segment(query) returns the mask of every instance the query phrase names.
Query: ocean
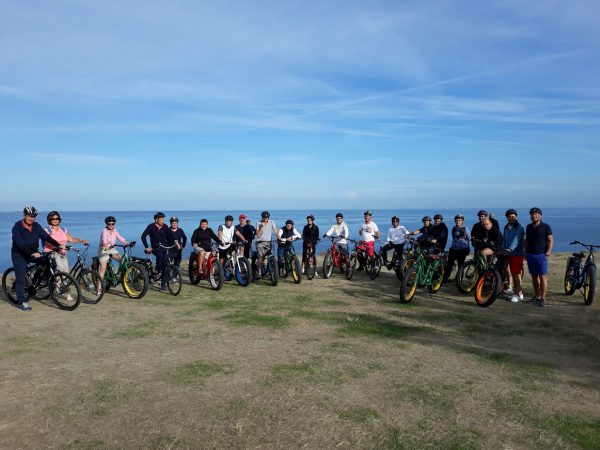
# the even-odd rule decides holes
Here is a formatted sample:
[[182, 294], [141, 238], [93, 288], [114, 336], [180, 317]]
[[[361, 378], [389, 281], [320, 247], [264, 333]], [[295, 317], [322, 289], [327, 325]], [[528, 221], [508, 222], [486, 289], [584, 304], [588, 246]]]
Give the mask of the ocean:
[[[74, 237], [82, 237], [90, 241], [90, 256], [96, 254], [101, 231], [104, 227], [104, 218], [108, 215], [114, 215], [117, 219], [116, 228], [125, 239], [139, 242], [132, 253], [143, 257], [143, 248], [140, 237], [147, 224], [153, 222], [154, 211], [89, 212], [61, 211], [62, 224]], [[554, 252], [576, 251], [576, 247], [568, 244], [575, 239], [583, 242], [600, 244], [600, 208], [543, 208], [543, 221], [551, 226], [555, 241]], [[453, 217], [458, 211], [465, 216], [465, 224], [470, 228], [477, 220], [477, 209], [464, 209], [460, 211], [444, 209], [434, 211], [421, 209], [382, 209], [373, 211], [373, 221], [377, 224], [384, 240], [390, 227], [390, 220], [393, 215], [399, 215], [402, 224], [412, 232], [421, 226], [421, 218], [426, 215], [432, 216], [440, 212], [449, 228], [454, 224]], [[237, 217], [244, 212], [255, 226], [260, 217], [260, 210], [236, 211], [214, 211], [164, 211], [168, 218], [176, 215], [180, 220], [180, 228], [183, 228], [189, 239], [202, 218], [206, 218], [215, 232], [227, 214], [235, 216], [234, 224], [238, 224]], [[284, 225], [285, 220], [292, 219], [300, 234], [306, 222], [305, 217], [312, 212], [322, 235], [335, 223], [335, 215], [338, 210], [271, 210], [271, 217], [279, 228]], [[0, 271], [11, 266], [10, 249], [12, 241], [11, 232], [14, 223], [22, 218], [21, 212], [0, 212]], [[357, 229], [363, 221], [363, 210], [343, 210], [345, 221], [349, 226], [351, 237], [357, 238]], [[504, 212], [507, 208], [496, 208], [487, 210], [494, 212], [501, 225], [505, 225]], [[520, 210], [520, 216], [522, 225], [529, 223], [528, 210]], [[39, 212], [38, 221], [43, 227], [47, 226], [46, 218], [47, 212]], [[319, 253], [325, 250], [331, 242], [323, 239], [317, 247]], [[296, 250], [301, 251], [301, 243], [296, 243]], [[186, 257], [189, 253], [189, 245], [184, 252]]]

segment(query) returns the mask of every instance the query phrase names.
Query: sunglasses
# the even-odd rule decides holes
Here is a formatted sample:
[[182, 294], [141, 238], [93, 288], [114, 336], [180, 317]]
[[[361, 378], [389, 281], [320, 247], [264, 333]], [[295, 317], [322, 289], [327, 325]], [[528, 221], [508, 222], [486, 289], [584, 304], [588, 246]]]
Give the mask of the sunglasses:
[[49, 220], [60, 220], [60, 218], [58, 217], [53, 217]]
[[115, 225], [115, 222], [110, 222], [108, 223], [106, 224], [108, 225]]

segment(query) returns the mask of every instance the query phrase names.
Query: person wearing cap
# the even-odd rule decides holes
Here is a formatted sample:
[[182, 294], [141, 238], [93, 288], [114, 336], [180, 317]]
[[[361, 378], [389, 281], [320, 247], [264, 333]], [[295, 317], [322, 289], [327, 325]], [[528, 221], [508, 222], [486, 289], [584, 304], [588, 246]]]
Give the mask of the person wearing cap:
[[[90, 243], [87, 240], [72, 236], [67, 229], [60, 226], [62, 219], [58, 211], [51, 211], [47, 216], [47, 220], [49, 227], [44, 230], [64, 248], [69, 243], [82, 243], [86, 245]], [[61, 251], [58, 253], [54, 253], [50, 256], [55, 260], [57, 267], [58, 271], [69, 273], [68, 259], [65, 251]], [[45, 242], [43, 251], [46, 253], [52, 252], [57, 249], [57, 247]]]
[[304, 274], [305, 261], [307, 257], [309, 245], [312, 245], [315, 249], [320, 235], [319, 227], [314, 223], [315, 218], [311, 213], [306, 217], [307, 223], [303, 228], [302, 237], [303, 241], [302, 260], [302, 270]]
[[[157, 212], [154, 216], [154, 223], [150, 223], [141, 235], [141, 239], [145, 249], [145, 253], [150, 254], [154, 254], [156, 258], [156, 268], [157, 272], [163, 272], [161, 283], [161, 290], [167, 290], [167, 285], [168, 271], [162, 271], [168, 261], [167, 250], [163, 247], [170, 247], [174, 245], [179, 249], [180, 245], [174, 238], [168, 226], [164, 224], [165, 213]], [[148, 245], [148, 236], [150, 239], [150, 245]]]
[[244, 214], [240, 214], [239, 219], [239, 224], [234, 227], [243, 236], [243, 240], [239, 238], [236, 233], [236, 242], [245, 242], [244, 247], [244, 256], [249, 259], [250, 257], [251, 246], [256, 234], [256, 230], [247, 220], [247, 216]]
[[391, 227], [389, 230], [386, 244], [381, 247], [380, 252], [382, 256], [383, 263], [389, 271], [393, 268], [390, 264], [388, 267], [387, 252], [393, 249], [397, 255], [402, 255], [403, 249], [406, 242], [406, 235], [409, 234], [408, 230], [402, 225], [400, 225], [400, 218], [394, 215], [391, 219]]
[[187, 241], [187, 237], [183, 229], [179, 227], [179, 218], [175, 216], [170, 218], [170, 230], [172, 234], [175, 241], [179, 243], [179, 247], [174, 259], [174, 263], [179, 269], [182, 258], [182, 252], [186, 245]]
[[235, 226], [233, 226], [233, 216], [227, 215], [224, 219], [225, 223], [218, 226], [218, 237], [221, 242], [219, 245], [219, 258], [223, 259], [227, 258], [227, 254], [234, 251], [236, 246], [233, 245], [235, 238], [239, 239], [243, 242], [246, 242], [241, 232], [237, 230]]
[[447, 263], [445, 268], [443, 282], [448, 282], [454, 263], [457, 262], [459, 269], [470, 252], [470, 236], [469, 231], [464, 224], [464, 216], [461, 214], [457, 214], [454, 218], [455, 224], [451, 230], [452, 240], [451, 246], [449, 250]]
[[336, 216], [336, 222], [323, 236], [324, 238], [333, 236], [334, 238], [333, 242], [335, 243], [339, 251], [345, 254], [349, 253], [348, 252], [348, 247], [347, 240], [349, 237], [349, 231], [348, 227], [345, 223], [343, 214], [339, 211]]
[[374, 248], [375, 240], [380, 238], [380, 234], [379, 230], [376, 224], [372, 220], [372, 212], [368, 210], [364, 212], [364, 222], [359, 228], [358, 232], [362, 239], [365, 243], [368, 257], [374, 257], [375, 255]]
[[510, 301], [514, 303], [523, 300], [522, 283], [522, 275], [524, 256], [524, 245], [525, 229], [518, 221], [516, 209], [509, 209], [504, 213], [508, 223], [504, 226], [503, 234], [504, 246], [506, 250], [511, 252], [508, 256], [509, 274], [509, 285], [513, 287], [506, 290], [505, 293], [511, 295]]
[[[477, 214], [479, 221], [472, 226], [471, 231], [471, 239], [482, 240], [487, 234], [483, 226], [484, 222], [489, 220], [489, 213], [485, 210], [480, 210]], [[495, 224], [491, 220], [492, 226]]]
[[269, 250], [270, 251], [272, 247], [272, 243], [271, 243], [273, 235], [277, 236], [278, 232], [275, 222], [270, 219], [270, 213], [264, 210], [261, 214], [261, 221], [258, 223], [256, 233], [256, 248], [258, 260], [257, 267], [262, 269], [263, 259]]
[[431, 228], [430, 235], [430, 241], [435, 247], [436, 251], [443, 252], [446, 246], [448, 238], [448, 229], [445, 223], [443, 223], [443, 216], [440, 214], [436, 214], [434, 217], [434, 223]]
[[284, 254], [286, 249], [293, 245], [293, 241], [297, 239], [301, 239], [302, 235], [298, 232], [294, 226], [294, 221], [290, 219], [285, 221], [285, 226], [281, 228], [278, 232], [278, 260], [280, 265], [282, 265], [284, 261]]
[[547, 259], [550, 255], [553, 247], [553, 237], [551, 227], [542, 221], [542, 212], [540, 208], [534, 207], [529, 210], [531, 223], [527, 225], [525, 232], [525, 241], [524, 246], [529, 273], [531, 274], [534, 291], [534, 297], [530, 298], [530, 302], [539, 306], [546, 306], [546, 299], [548, 287], [548, 282], [547, 278], [548, 270], [548, 263]]
[[40, 241], [51, 244], [56, 247], [64, 248], [41, 227], [36, 221], [38, 213], [35, 207], [31, 206], [26, 206], [23, 211], [23, 218], [15, 223], [12, 229], [12, 238], [11, 257], [15, 274], [15, 284], [17, 308], [24, 311], [32, 310], [27, 301], [28, 299], [25, 291], [26, 273], [28, 264], [41, 257], [39, 250], [39, 245]]

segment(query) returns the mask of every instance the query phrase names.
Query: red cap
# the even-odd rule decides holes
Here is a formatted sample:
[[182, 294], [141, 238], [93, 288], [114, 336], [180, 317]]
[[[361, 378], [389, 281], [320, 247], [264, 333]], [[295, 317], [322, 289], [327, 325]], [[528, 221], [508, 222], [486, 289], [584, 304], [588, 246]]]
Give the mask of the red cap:
[[245, 219], [247, 216], [244, 214], [240, 214], [239, 217], [239, 219]]

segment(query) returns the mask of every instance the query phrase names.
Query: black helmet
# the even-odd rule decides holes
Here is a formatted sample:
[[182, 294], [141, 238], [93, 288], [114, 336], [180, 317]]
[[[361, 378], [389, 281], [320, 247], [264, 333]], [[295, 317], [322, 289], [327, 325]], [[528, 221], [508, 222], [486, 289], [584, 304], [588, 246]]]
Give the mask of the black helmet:
[[286, 220], [285, 224], [287, 225], [289, 224], [293, 226], [294, 225], [294, 221], [290, 219], [289, 219], [287, 220]]
[[164, 218], [165, 216], [165, 214], [161, 212], [156, 212], [154, 215], [154, 220], [156, 220], [160, 218]]
[[170, 223], [176, 222], [179, 223], [179, 221], [178, 217], [174, 216], [170, 218]]
[[268, 218], [270, 217], [270, 213], [267, 211], [263, 211], [261, 214], [261, 218]]
[[399, 217], [394, 215], [391, 219], [391, 222], [400, 221]]
[[234, 220], [233, 216], [229, 215], [227, 215], [224, 220], [225, 220], [225, 222], [229, 221], [233, 221]]
[[372, 212], [370, 210], [366, 210], [363, 214], [364, 215], [372, 216]]
[[31, 206], [28, 206], [23, 209], [23, 214], [27, 216], [31, 216], [35, 217], [39, 214], [38, 213], [35, 207]]
[[506, 217], [513, 214], [516, 216], [518, 215], [517, 211], [516, 210], [511, 208], [511, 209], [506, 210], [505, 215]]
[[455, 220], [459, 219], [464, 220], [464, 216], [463, 215], [459, 213], [460, 214], [455, 215], [454, 220]]
[[338, 218], [338, 217], [340, 218], [344, 218], [344, 215], [340, 212], [338, 212], [335, 217]]
[[48, 224], [51, 224], [51, 219], [54, 217], [58, 216], [59, 222], [62, 221], [61, 217], [58, 211], [50, 211], [47, 216], [47, 220]]
[[108, 224], [110, 222], [116, 223], [116, 218], [113, 216], [107, 216], [104, 221], [105, 221], [105, 224]]
[[478, 210], [477, 216], [479, 216], [483, 215], [487, 217], [488, 216], [488, 212], [485, 210], [480, 210], [479, 212]]
[[305, 218], [307, 219], [311, 219], [313, 222], [315, 219], [315, 217], [311, 214], [310, 214]]
[[441, 214], [437, 214], [434, 216], [434, 220], [439, 219], [443, 220], [443, 216]]
[[542, 214], [542, 210], [541, 209], [537, 207], [534, 207], [530, 209], [529, 214], [533, 214], [535, 213]]
[[427, 216], [425, 216], [422, 218], [422, 222], [429, 221], [431, 222], [431, 217]]

